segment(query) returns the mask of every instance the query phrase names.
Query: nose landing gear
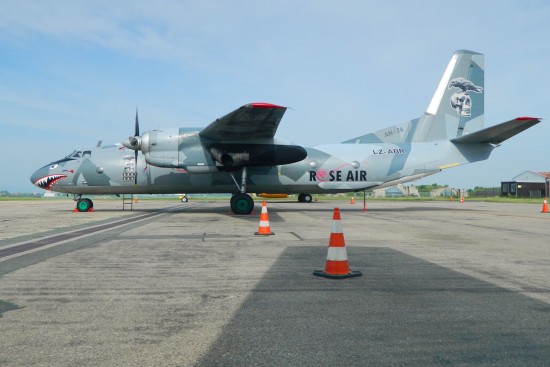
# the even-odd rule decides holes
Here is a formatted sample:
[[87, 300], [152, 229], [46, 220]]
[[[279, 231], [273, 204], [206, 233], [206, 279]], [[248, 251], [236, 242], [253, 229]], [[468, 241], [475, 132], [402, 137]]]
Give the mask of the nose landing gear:
[[81, 212], [86, 212], [93, 211], [93, 202], [91, 199], [85, 198], [81, 198], [81, 195], [75, 195], [76, 207], [76, 211]]

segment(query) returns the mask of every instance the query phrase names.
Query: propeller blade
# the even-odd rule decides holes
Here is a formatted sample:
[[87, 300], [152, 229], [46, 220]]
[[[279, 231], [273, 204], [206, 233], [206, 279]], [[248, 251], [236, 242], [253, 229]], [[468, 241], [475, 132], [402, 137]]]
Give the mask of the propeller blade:
[[137, 171], [138, 154], [138, 150], [135, 150], [135, 169], [134, 180], [134, 184], [137, 185], [137, 175], [138, 169]]
[[135, 129], [134, 134], [135, 137], [139, 136], [140, 132], [139, 133], [139, 128], [138, 111], [136, 107], [135, 125]]
[[[139, 133], [140, 135], [139, 127], [138, 110], [136, 106], [135, 127], [134, 132], [134, 136], [133, 140], [131, 139], [130, 138], [130, 142], [132, 145], [136, 145], [138, 141]], [[138, 170], [137, 168], [138, 164], [138, 155], [139, 153], [137, 148], [135, 151], [135, 163], [134, 170], [135, 168], [134, 177], [134, 184], [137, 185], [137, 176]]]

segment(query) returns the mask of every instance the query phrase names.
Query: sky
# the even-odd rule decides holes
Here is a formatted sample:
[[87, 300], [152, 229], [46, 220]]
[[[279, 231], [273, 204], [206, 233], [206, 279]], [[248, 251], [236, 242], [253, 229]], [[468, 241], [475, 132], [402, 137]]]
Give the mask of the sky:
[[[249, 102], [268, 102], [289, 107], [276, 133], [279, 138], [305, 146], [339, 142], [415, 118], [424, 113], [453, 52], [463, 48], [485, 54], [485, 126], [489, 126], [521, 116], [549, 118], [550, 54], [550, 3], [544, 0], [484, 2], [466, 0], [459, 3], [435, 0], [420, 1], [257, 1], [170, 1], [108, 0], [84, 1], [0, 0], [0, 190], [15, 192], [41, 192], [28, 181], [33, 171], [80, 148], [93, 147], [99, 141], [116, 144], [131, 135], [137, 106], [142, 131], [164, 127], [201, 127]], [[550, 122], [544, 121], [503, 143], [488, 160], [446, 170], [414, 184], [447, 184], [454, 187], [496, 186], [527, 170], [550, 171]]]

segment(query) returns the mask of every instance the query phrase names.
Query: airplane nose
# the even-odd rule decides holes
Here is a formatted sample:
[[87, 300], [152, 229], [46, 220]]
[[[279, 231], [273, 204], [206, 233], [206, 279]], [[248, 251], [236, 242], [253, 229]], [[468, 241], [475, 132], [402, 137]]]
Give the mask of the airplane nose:
[[31, 183], [35, 185], [41, 187], [38, 185], [38, 181], [42, 178], [46, 176], [47, 176], [48, 170], [45, 168], [40, 168], [31, 175], [30, 178]]
[[67, 177], [67, 175], [55, 169], [59, 164], [52, 164], [52, 165], [41, 168], [36, 171], [31, 175], [30, 179], [33, 184], [38, 187], [47, 190], [51, 190], [53, 185], [59, 181]]

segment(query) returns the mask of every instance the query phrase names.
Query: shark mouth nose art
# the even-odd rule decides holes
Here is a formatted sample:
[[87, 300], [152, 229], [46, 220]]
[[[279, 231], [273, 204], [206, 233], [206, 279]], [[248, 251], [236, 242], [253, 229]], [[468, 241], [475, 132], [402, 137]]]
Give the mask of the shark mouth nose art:
[[34, 182], [35, 185], [43, 189], [50, 190], [53, 185], [60, 180], [67, 177], [66, 175], [60, 174], [51, 174], [53, 175], [48, 175], [39, 179]]

